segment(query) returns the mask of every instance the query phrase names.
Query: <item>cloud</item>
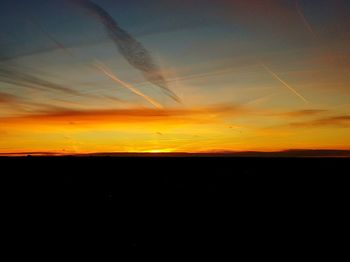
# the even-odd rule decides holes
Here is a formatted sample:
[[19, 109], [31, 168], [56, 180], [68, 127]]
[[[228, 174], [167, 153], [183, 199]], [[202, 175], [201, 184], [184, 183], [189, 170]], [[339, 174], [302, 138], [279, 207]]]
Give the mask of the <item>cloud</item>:
[[71, 88], [50, 81], [25, 71], [11, 65], [0, 64], [0, 82], [37, 90], [41, 90], [41, 91], [49, 89], [50, 90], [62, 92], [70, 95], [83, 96], [87, 96]]
[[332, 126], [349, 128], [350, 126], [350, 115], [339, 115], [341, 116], [336, 116], [332, 117], [322, 118], [310, 121], [304, 122], [300, 122], [292, 123], [287, 126], [291, 127], [296, 127], [300, 128], [307, 127], [313, 127]]
[[313, 109], [310, 109], [306, 110], [301, 110], [293, 111], [281, 114], [281, 115], [291, 117], [297, 117], [312, 116], [319, 115], [328, 112], [328, 110]]
[[44, 113], [56, 111], [61, 111], [66, 110], [68, 109], [64, 107], [46, 103], [32, 102], [25, 99], [12, 94], [4, 93], [5, 92], [0, 92], [0, 106], [3, 105], [8, 105], [18, 113], [24, 113], [28, 114], [28, 112], [33, 111], [39, 113]]
[[279, 112], [268, 110], [263, 110], [259, 109], [261, 110], [250, 111], [251, 113], [261, 117], [272, 117], [289, 118], [294, 118], [313, 117], [329, 113], [330, 111], [331, 110], [317, 109], [311, 109], [299, 110], [283, 112]]
[[12, 104], [16, 102], [17, 102], [18, 98], [17, 96], [11, 94], [0, 92], [0, 104]]
[[175, 123], [203, 123], [207, 124], [212, 122], [216, 122], [220, 119], [229, 116], [248, 114], [247, 110], [239, 106], [225, 105], [219, 105], [217, 106], [187, 109], [175, 109], [149, 109], [145, 108], [127, 109], [93, 110], [77, 110], [59, 109], [59, 108], [46, 111], [39, 111], [34, 114], [25, 116], [6, 118], [0, 118], [0, 123], [4, 124], [34, 124], [38, 125], [42, 124], [47, 125], [51, 124], [55, 125], [70, 124], [68, 125], [89, 124], [93, 124], [100, 125], [106, 123], [106, 124], [143, 123], [155, 123], [157, 122], [166, 123], [170, 122]]
[[119, 26], [118, 24], [110, 14], [98, 5], [89, 0], [70, 0], [86, 10], [96, 19], [103, 24], [109, 35], [118, 48], [119, 51], [129, 64], [140, 71], [148, 81], [158, 86], [169, 96], [175, 101], [180, 102], [180, 100], [175, 93], [170, 90], [166, 81], [161, 72], [160, 68], [156, 64], [153, 58], [148, 50], [130, 34]]

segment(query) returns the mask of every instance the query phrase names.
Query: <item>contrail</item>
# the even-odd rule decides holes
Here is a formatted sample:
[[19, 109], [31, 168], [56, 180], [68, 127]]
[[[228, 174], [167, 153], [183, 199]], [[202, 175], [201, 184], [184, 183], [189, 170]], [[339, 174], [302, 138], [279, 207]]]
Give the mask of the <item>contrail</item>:
[[180, 102], [179, 97], [174, 92], [170, 90], [165, 79], [162, 74], [160, 68], [157, 66], [148, 50], [130, 34], [119, 26], [117, 22], [113, 19], [111, 15], [100, 6], [89, 0], [71, 0], [72, 2], [89, 11], [90, 14], [103, 24], [109, 35], [118, 48], [119, 51], [129, 64], [140, 71], [149, 82], [159, 87], [170, 97], [175, 101]]
[[163, 106], [148, 96], [144, 94], [140, 91], [133, 87], [132, 85], [125, 82], [119, 79], [116, 75], [111, 73], [109, 68], [108, 68], [100, 63], [95, 63], [95, 66], [102, 72], [112, 80], [117, 83], [121, 85], [125, 88], [128, 89], [135, 94], [143, 98], [151, 104], [156, 107], [160, 109], [163, 109]]
[[311, 33], [313, 37], [317, 38], [317, 36], [313, 29], [311, 25], [305, 16], [304, 13], [300, 7], [299, 2], [298, 0], [295, 0], [295, 3], [297, 12], [301, 19], [304, 24], [309, 32]]
[[279, 81], [286, 87], [291, 91], [297, 96], [301, 99], [306, 103], [309, 103], [309, 101], [307, 100], [293, 88], [283, 80], [275, 73], [269, 68], [265, 65], [263, 64], [261, 64], [262, 67], [270, 73], [273, 77]]
[[70, 56], [73, 56], [71, 52], [58, 40], [41, 25], [35, 20], [33, 16], [28, 15], [27, 21], [29, 21], [33, 26], [37, 28], [37, 30], [41, 32], [44, 35], [57, 46], [57, 48], [61, 50]]

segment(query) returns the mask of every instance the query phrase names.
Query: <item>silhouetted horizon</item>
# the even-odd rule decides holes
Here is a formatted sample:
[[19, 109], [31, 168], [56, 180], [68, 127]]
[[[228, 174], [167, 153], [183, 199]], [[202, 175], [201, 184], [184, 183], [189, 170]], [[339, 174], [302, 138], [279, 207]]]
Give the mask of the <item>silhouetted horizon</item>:
[[71, 156], [78, 157], [350, 157], [350, 150], [330, 149], [286, 149], [288, 150], [274, 151], [227, 151], [195, 152], [100, 152], [88, 153], [44, 152], [40, 151], [36, 152], [26, 152], [4, 153], [0, 153], [0, 157], [17, 156], [21, 157], [25, 156], [46, 157], [67, 157]]

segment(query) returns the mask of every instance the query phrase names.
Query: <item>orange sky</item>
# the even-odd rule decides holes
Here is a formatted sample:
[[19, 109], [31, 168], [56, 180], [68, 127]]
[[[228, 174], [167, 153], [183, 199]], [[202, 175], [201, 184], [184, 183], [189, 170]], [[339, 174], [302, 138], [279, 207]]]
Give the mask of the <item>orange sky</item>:
[[71, 111], [2, 119], [0, 132], [6, 139], [0, 141], [1, 152], [20, 152], [45, 151], [61, 153], [118, 152], [202, 152], [226, 150], [240, 151], [245, 150], [253, 150], [270, 151], [297, 148], [318, 148], [348, 149], [349, 141], [348, 130], [350, 118], [334, 117], [327, 111], [306, 110], [302, 111], [274, 113], [260, 111], [242, 107], [216, 106], [218, 107], [191, 109], [141, 109], [96, 111]]

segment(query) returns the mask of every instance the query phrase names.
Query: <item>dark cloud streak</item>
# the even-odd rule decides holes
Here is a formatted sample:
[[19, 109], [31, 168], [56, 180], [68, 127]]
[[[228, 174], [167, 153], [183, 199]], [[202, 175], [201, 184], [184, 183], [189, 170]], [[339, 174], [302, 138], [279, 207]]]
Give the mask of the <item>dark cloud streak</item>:
[[[72, 109], [56, 107], [46, 108], [44, 104], [44, 108], [32, 113], [31, 115], [6, 118], [0, 118], [0, 122], [12, 122], [16, 123], [20, 121], [23, 123], [29, 121], [29, 122], [42, 123], [54, 122], [61, 123], [67, 123], [71, 121], [76, 121], [86, 123], [101, 123], [111, 121], [114, 123], [121, 122], [135, 123], [140, 122], [148, 122], [171, 121], [175, 120], [180, 121], [188, 121], [192, 123], [208, 123], [208, 121], [217, 121], [214, 119], [208, 120], [207, 118], [208, 114], [215, 114], [218, 118], [221, 117], [248, 114], [247, 110], [237, 105], [218, 105], [206, 107], [187, 109], [178, 109], [174, 108], [170, 109], [151, 109], [145, 108], [121, 109], [89, 109], [85, 110], [81, 109]], [[38, 120], [46, 120], [43, 122]]]
[[84, 96], [83, 94], [77, 91], [72, 89], [39, 77], [37, 76], [23, 71], [10, 65], [5, 65], [1, 64], [0, 67], [0, 82], [1, 82], [24, 87], [42, 91], [47, 89], [62, 92], [67, 94], [80, 96]]
[[296, 111], [288, 112], [284, 114], [283, 115], [283, 116], [294, 117], [314, 116], [317, 115], [328, 112], [327, 110], [315, 109], [308, 109], [304, 110], [300, 110]]
[[350, 115], [341, 115], [337, 116], [330, 117], [324, 118], [322, 118], [306, 122], [302, 122], [292, 123], [288, 126], [295, 127], [301, 127], [299, 128], [308, 127], [312, 127], [331, 126], [335, 126], [349, 128], [350, 126]]
[[128, 62], [132, 66], [142, 72], [142, 73], [147, 80], [161, 88], [166, 94], [179, 103], [180, 100], [176, 94], [170, 90], [165, 79], [162, 74], [160, 68], [156, 64], [149, 51], [129, 33], [120, 27], [116, 21], [111, 16], [108, 12], [98, 5], [89, 0], [70, 0], [74, 3], [88, 11], [90, 15], [94, 17], [103, 24], [109, 35], [109, 36], [117, 46], [119, 51]]
[[0, 92], [0, 104], [10, 104], [15, 103], [18, 99], [18, 97], [14, 95], [6, 93]]

